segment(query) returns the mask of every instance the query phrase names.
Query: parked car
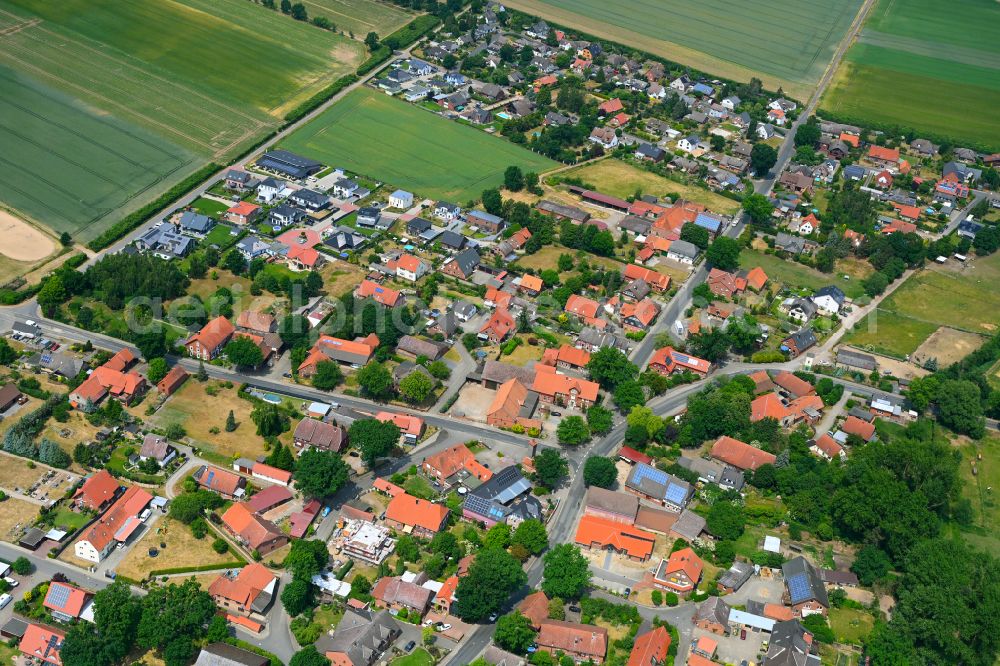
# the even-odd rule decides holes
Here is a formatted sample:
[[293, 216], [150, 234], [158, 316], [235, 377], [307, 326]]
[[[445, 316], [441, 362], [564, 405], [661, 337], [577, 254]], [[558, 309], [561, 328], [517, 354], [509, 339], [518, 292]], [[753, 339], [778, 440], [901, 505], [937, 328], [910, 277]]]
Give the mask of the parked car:
[[406, 652], [410, 652], [414, 648], [416, 644], [415, 641], [411, 640], [405, 645], [404, 650]]
[[12, 598], [10, 594], [5, 593], [0, 596], [0, 609], [2, 609], [11, 602]]
[[4, 581], [12, 588], [16, 587], [20, 584], [18, 583], [20, 582], [8, 576], [3, 578]]

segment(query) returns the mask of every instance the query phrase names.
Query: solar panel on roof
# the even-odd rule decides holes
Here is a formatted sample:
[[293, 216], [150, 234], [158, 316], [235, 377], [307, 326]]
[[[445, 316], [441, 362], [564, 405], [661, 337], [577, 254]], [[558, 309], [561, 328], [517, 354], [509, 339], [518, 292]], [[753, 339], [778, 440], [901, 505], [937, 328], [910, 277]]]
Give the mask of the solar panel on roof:
[[70, 589], [62, 585], [55, 585], [50, 588], [48, 598], [49, 604], [58, 608], [64, 608], [68, 602], [70, 594]]
[[675, 352], [674, 357], [676, 361], [682, 363], [686, 363], [690, 360], [687, 355]]
[[787, 583], [792, 604], [796, 604], [812, 598], [812, 593], [807, 576], [804, 572], [793, 576], [787, 579]]
[[687, 494], [687, 490], [684, 487], [674, 483], [670, 483], [665, 494], [665, 499], [675, 504], [682, 504], [686, 498]]
[[634, 480], [637, 484], [647, 479], [655, 483], [662, 485], [666, 485], [668, 481], [669, 475], [663, 471], [642, 463], [636, 469]]
[[41, 356], [41, 361], [44, 363], [50, 363], [52, 360], [52, 356], [48, 354], [45, 354]]

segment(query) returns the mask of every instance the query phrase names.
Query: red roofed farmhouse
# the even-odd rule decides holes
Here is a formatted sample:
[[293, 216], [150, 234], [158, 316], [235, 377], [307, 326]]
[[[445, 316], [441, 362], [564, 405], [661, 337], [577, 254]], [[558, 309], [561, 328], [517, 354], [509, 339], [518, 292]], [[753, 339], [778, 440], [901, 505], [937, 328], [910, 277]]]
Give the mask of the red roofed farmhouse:
[[74, 553], [79, 558], [97, 563], [104, 559], [118, 543], [126, 541], [142, 523], [139, 516], [152, 500], [153, 496], [141, 488], [134, 486], [127, 489], [122, 495], [105, 513], [101, 518], [87, 529], [75, 544]]
[[212, 360], [219, 355], [234, 333], [235, 329], [231, 322], [225, 317], [219, 316], [207, 323], [200, 331], [189, 338], [185, 344], [189, 354], [193, 357], [208, 361]]
[[701, 577], [703, 566], [702, 562], [690, 547], [673, 552], [668, 559], [662, 560], [654, 576], [654, 586], [682, 593], [691, 591], [696, 587]]
[[442, 530], [446, 522], [449, 514], [448, 508], [440, 504], [436, 504], [424, 499], [420, 499], [405, 493], [393, 497], [388, 506], [385, 513], [385, 520], [388, 525], [405, 533], [428, 538]]

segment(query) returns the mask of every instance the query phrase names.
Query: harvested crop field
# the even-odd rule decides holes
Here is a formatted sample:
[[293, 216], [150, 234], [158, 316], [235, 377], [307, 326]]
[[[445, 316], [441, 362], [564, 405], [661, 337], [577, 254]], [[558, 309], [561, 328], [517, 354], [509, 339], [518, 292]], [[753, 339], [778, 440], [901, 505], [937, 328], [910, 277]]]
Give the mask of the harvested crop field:
[[506, 167], [518, 164], [524, 171], [540, 173], [555, 166], [553, 161], [506, 141], [367, 88], [359, 88], [281, 142], [280, 147], [328, 164], [415, 192], [418, 196], [463, 202], [479, 197], [484, 189], [501, 185]]
[[32, 524], [38, 516], [39, 506], [27, 501], [15, 498], [8, 498], [0, 503], [0, 540], [15, 542], [26, 527]]
[[334, 78], [352, 69], [363, 58], [364, 48], [360, 43], [291, 19], [244, 0], [68, 0], [56, 3], [39, 0], [9, 0], [0, 9], [0, 140], [7, 150], [0, 171], [0, 199], [60, 232], [67, 231], [86, 240], [95, 236], [122, 211], [149, 200], [208, 161], [234, 155], [279, 124], [283, 114]]
[[1000, 150], [1000, 119], [994, 111], [1000, 104], [1000, 4], [986, 0], [956, 0], [945, 14], [933, 0], [880, 0], [855, 44], [848, 52], [822, 102], [822, 107], [845, 118], [891, 124]]
[[[595, 0], [512, 0], [510, 6], [575, 29], [632, 46], [707, 72], [745, 82], [756, 75], [772, 90], [781, 86], [789, 93], [805, 99], [820, 78], [861, 5], [860, 0], [805, 1], [781, 0], [770, 2], [760, 0], [732, 3], [725, 0], [661, 0], [657, 2], [634, 0], [612, 3]], [[776, 39], [776, 30], [780, 30], [780, 39]]]

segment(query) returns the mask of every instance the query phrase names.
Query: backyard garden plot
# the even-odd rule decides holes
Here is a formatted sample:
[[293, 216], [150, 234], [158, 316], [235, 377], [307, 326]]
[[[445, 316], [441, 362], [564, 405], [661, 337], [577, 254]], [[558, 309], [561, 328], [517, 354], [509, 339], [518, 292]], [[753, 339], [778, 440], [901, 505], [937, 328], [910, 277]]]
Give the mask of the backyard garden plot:
[[508, 166], [517, 165], [525, 171], [542, 172], [555, 166], [554, 162], [523, 148], [367, 88], [357, 89], [280, 143], [280, 147], [317, 160], [415, 192], [420, 196], [464, 202], [479, 197], [483, 190], [502, 184], [504, 171]]
[[805, 1], [785, 0], [770, 1], [756, 0], [734, 3], [723, 0], [628, 0], [612, 3], [595, 0], [513, 0], [510, 5], [549, 20], [650, 52], [700, 69], [708, 73], [745, 81], [756, 75], [771, 89], [782, 85], [786, 91], [804, 98], [809, 94], [822, 75], [861, 5], [860, 0]]
[[153, 0], [45, 2], [41, 0], [11, 0], [0, 5], [0, 139], [6, 150], [0, 173], [0, 200], [59, 231], [91, 239], [113, 220], [113, 213], [149, 200], [211, 159], [221, 160], [242, 150], [278, 125], [284, 112], [357, 64], [365, 51], [361, 44], [240, 0], [191, 0], [158, 2]]
[[356, 39], [363, 39], [368, 32], [374, 31], [382, 38], [406, 24], [414, 16], [402, 8], [392, 4], [375, 0], [302, 0], [310, 17], [325, 17], [335, 24], [338, 30], [353, 33]]
[[994, 111], [1000, 104], [1000, 6], [988, 0], [959, 0], [942, 16], [940, 5], [929, 0], [880, 0], [856, 43], [848, 53], [821, 106], [850, 119], [892, 124], [1000, 148], [1000, 119]]

